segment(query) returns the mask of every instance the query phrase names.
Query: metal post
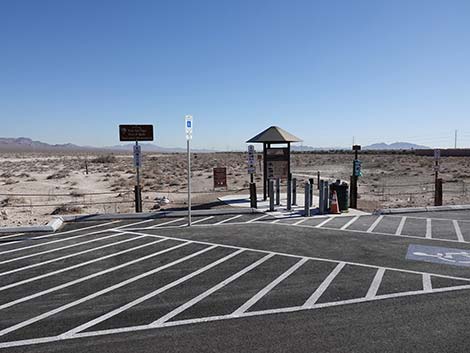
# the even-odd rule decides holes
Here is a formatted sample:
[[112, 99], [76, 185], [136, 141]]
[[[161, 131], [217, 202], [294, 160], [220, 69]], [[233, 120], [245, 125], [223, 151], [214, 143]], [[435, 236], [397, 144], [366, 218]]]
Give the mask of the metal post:
[[272, 212], [274, 211], [274, 181], [271, 179], [269, 179], [268, 185], [269, 203], [269, 211]]
[[[136, 177], [135, 196], [135, 209], [136, 213], [138, 213], [142, 212], [142, 199], [141, 195], [140, 176], [140, 168], [138, 164], [136, 164]], [[139, 145], [137, 140], [136, 143], [137, 149]]]
[[294, 178], [292, 180], [292, 205], [297, 205], [297, 180], [298, 179]]
[[310, 192], [309, 197], [310, 207], [314, 206], [313, 205], [313, 190], [314, 180], [313, 178], [309, 178], [310, 188]]
[[254, 183], [250, 183], [250, 203], [251, 208], [257, 208], [257, 201], [256, 184]]
[[188, 226], [191, 226], [191, 167], [190, 148], [190, 139], [187, 139], [187, 172], [188, 192], [188, 201], [187, 199], [188, 205]]
[[292, 207], [291, 208], [292, 200], [292, 182], [291, 175], [288, 176], [287, 185], [287, 210], [290, 211]]
[[438, 178], [436, 184], [436, 199], [435, 206], [442, 206], [443, 202], [443, 180], [440, 178]]
[[280, 204], [280, 178], [276, 178], [276, 205], [279, 206]]
[[323, 214], [324, 206], [324, 181], [322, 180], [320, 180], [319, 185], [319, 213], [322, 214]]
[[320, 187], [320, 171], [318, 171], [317, 174], [317, 188], [319, 191]]
[[306, 182], [305, 185], [305, 190], [304, 215], [307, 217], [311, 216], [310, 215], [310, 191], [311, 187], [310, 183]]

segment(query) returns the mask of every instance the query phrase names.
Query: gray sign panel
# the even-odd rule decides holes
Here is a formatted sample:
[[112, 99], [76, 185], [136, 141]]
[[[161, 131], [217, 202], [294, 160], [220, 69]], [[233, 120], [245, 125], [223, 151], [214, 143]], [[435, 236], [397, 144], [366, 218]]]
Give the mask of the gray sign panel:
[[418, 261], [428, 262], [435, 263], [458, 266], [470, 267], [470, 250], [453, 248], [449, 248], [429, 246], [425, 246], [421, 245], [411, 244], [408, 248], [406, 259]]

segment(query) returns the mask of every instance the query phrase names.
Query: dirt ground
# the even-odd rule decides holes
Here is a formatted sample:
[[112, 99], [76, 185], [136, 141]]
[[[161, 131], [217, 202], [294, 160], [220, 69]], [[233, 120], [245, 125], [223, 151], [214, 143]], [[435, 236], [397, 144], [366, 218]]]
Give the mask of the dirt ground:
[[[0, 226], [39, 224], [47, 223], [53, 214], [82, 214], [113, 212], [129, 212], [133, 210], [135, 172], [131, 154], [67, 153], [3, 153], [0, 157]], [[434, 192], [434, 158], [409, 154], [361, 154], [363, 176], [359, 180], [359, 208], [370, 211], [378, 208], [433, 205]], [[197, 205], [216, 206], [218, 196], [237, 193], [248, 194], [249, 178], [246, 172], [246, 153], [199, 153], [192, 156], [193, 203]], [[164, 154], [144, 153], [141, 175], [145, 211], [166, 208], [184, 207], [186, 198], [186, 154]], [[310, 177], [316, 177], [318, 170], [322, 178], [333, 181], [339, 179], [349, 182], [352, 166], [353, 155], [349, 153], [292, 153], [292, 171], [299, 185], [303, 183]], [[441, 159], [440, 177], [444, 179], [444, 204], [459, 204], [470, 203], [470, 157], [447, 157]], [[212, 171], [213, 167], [227, 167], [228, 190], [213, 188]], [[259, 193], [262, 189], [260, 169], [258, 164], [256, 179]], [[159, 206], [158, 198], [167, 197], [171, 202]]]

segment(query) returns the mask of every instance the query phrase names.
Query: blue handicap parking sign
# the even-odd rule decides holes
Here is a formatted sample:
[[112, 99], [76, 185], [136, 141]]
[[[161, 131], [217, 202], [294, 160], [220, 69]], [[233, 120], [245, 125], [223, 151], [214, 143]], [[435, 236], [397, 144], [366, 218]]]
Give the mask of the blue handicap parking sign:
[[187, 127], [190, 128], [191, 128], [191, 121], [188, 120], [187, 123]]

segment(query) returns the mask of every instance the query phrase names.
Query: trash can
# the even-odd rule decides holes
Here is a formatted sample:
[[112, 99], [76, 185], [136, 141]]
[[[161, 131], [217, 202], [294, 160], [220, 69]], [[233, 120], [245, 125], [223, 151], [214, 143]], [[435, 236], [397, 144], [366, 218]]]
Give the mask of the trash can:
[[348, 198], [349, 186], [346, 182], [342, 182], [342, 184], [340, 180], [338, 180], [334, 183], [330, 183], [330, 200], [334, 190], [335, 192], [336, 190], [338, 200], [339, 210], [342, 212], [347, 212], [349, 207], [349, 200]]

